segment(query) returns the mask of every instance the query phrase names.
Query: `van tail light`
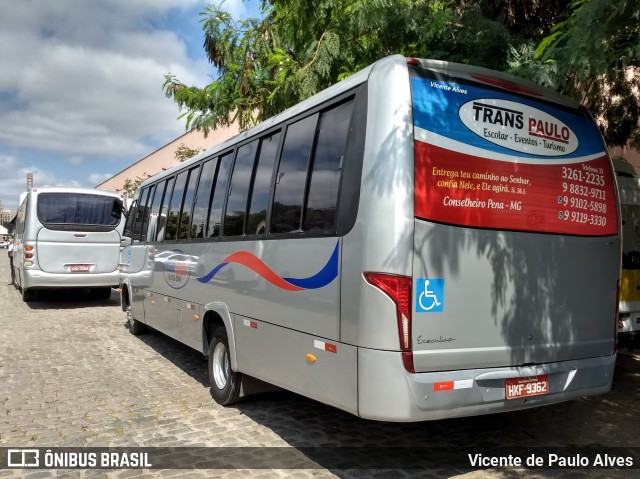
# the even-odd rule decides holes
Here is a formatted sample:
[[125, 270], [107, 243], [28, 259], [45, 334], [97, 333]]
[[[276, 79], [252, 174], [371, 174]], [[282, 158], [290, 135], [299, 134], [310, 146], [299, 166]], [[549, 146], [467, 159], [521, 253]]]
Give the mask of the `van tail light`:
[[413, 373], [415, 372], [413, 361], [411, 334], [412, 279], [410, 277], [383, 273], [364, 273], [365, 280], [385, 293], [396, 305], [397, 323], [400, 347], [404, 366], [407, 371]]

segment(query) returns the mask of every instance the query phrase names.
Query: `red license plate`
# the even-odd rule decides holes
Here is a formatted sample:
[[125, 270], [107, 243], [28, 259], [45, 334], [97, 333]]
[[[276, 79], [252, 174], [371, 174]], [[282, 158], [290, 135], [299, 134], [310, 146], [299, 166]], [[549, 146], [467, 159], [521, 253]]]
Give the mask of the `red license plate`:
[[73, 272], [89, 272], [91, 267], [91, 265], [87, 264], [73, 264], [75, 265], [70, 265], [70, 271]]
[[508, 400], [540, 395], [545, 395], [549, 393], [549, 383], [547, 375], [540, 375], [540, 376], [521, 378], [509, 378], [505, 380], [505, 389], [506, 399]]

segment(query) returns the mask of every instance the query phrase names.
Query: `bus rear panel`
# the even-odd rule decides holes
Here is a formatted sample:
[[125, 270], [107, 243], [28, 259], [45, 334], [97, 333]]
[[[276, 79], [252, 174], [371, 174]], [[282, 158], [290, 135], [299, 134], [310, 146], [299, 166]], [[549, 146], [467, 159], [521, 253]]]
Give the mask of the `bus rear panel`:
[[[415, 60], [410, 66], [388, 63], [375, 66], [369, 81], [369, 117], [372, 153], [365, 156], [361, 198], [359, 216], [362, 220], [345, 239], [343, 262], [343, 290], [360, 285], [356, 309], [343, 304], [343, 326], [355, 314], [359, 344], [359, 415], [384, 420], [429, 419], [521, 409], [609, 391], [615, 362], [615, 319], [620, 250], [617, 199], [610, 161], [598, 130], [589, 114], [555, 93], [496, 72], [441, 62]], [[390, 331], [379, 326], [384, 316], [387, 325], [397, 318], [396, 346], [389, 343]], [[385, 83], [407, 85], [390, 89]], [[375, 80], [378, 66], [382, 80]]]

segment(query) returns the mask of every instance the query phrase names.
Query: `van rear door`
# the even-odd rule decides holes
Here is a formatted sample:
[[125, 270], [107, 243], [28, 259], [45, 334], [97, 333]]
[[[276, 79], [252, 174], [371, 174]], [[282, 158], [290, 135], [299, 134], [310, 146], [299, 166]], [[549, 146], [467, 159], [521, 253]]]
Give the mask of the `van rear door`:
[[41, 269], [48, 273], [111, 273], [118, 269], [122, 223], [122, 205], [116, 197], [72, 192], [42, 192], [37, 197], [37, 217], [43, 227], [38, 231], [35, 252], [35, 257]]

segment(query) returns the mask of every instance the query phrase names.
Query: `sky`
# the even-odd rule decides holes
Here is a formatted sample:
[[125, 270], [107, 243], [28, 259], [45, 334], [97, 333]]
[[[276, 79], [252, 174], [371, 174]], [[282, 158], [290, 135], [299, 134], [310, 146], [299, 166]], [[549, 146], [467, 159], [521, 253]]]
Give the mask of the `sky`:
[[[165, 96], [162, 89], [165, 74], [172, 73], [183, 83], [201, 87], [211, 82], [215, 71], [207, 61], [202, 47], [203, 37], [199, 13], [205, 9], [207, 2], [200, 0], [0, 0], [0, 157], [0, 200], [4, 209], [17, 208], [20, 193], [26, 190], [26, 173], [33, 173], [34, 186], [69, 186], [94, 187], [184, 133], [186, 121], [178, 119], [180, 112], [173, 100]], [[258, 15], [260, 0], [225, 0], [221, 6], [237, 19]]]

